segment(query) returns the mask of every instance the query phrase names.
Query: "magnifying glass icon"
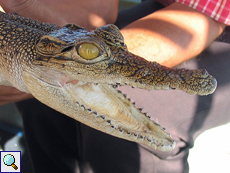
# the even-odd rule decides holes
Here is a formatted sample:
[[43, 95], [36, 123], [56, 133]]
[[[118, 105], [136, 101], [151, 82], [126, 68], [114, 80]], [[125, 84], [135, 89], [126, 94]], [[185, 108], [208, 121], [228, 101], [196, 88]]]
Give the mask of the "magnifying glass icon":
[[9, 154], [8, 154], [4, 156], [3, 160], [4, 164], [8, 166], [12, 166], [16, 171], [18, 168], [15, 164], [15, 159], [13, 155]]

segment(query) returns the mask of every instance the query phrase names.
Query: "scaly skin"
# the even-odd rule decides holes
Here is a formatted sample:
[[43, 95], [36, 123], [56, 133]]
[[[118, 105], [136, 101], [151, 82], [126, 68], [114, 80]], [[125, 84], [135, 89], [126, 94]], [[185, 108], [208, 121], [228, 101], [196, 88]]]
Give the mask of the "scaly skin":
[[175, 143], [171, 137], [159, 124], [154, 122], [131, 102], [128, 98], [115, 88], [119, 85], [127, 85], [148, 90], [159, 89], [179, 89], [191, 94], [205, 95], [210, 94], [215, 90], [217, 83], [215, 79], [204, 70], [170, 69], [162, 66], [155, 62], [150, 62], [129, 52], [124, 42], [122, 35], [116, 26], [112, 25], [108, 25], [89, 31], [75, 25], [69, 24], [62, 28], [49, 24], [42, 24], [26, 18], [22, 18], [16, 15], [0, 13], [0, 83], [3, 84], [13, 86], [22, 91], [30, 93], [36, 98], [48, 106], [91, 127], [114, 136], [143, 144], [155, 149], [163, 151], [167, 151], [171, 150], [175, 147]]

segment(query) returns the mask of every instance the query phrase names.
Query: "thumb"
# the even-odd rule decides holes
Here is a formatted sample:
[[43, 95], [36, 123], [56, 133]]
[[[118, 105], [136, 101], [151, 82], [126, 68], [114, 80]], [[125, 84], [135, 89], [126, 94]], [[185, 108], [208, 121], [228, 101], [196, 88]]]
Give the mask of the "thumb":
[[27, 8], [28, 7], [32, 6], [35, 2], [37, 0], [0, 0], [0, 3], [5, 12], [9, 13], [16, 12], [18, 13], [23, 10]]
[[0, 0], [0, 3], [5, 12], [10, 13], [15, 12], [21, 16], [26, 17], [28, 17], [34, 20], [37, 20], [41, 22], [45, 22], [54, 23], [61, 26], [65, 25], [67, 23], [65, 19], [62, 17], [58, 15], [53, 11], [46, 7], [43, 3], [38, 0]]

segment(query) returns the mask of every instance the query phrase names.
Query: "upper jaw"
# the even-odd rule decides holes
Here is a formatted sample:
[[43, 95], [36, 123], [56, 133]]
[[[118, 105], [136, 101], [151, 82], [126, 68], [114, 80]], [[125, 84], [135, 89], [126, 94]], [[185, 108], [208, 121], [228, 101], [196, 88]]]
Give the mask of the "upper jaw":
[[159, 90], [178, 89], [186, 92], [190, 94], [206, 95], [211, 94], [214, 92], [217, 86], [217, 82], [215, 78], [208, 73], [205, 69], [198, 70], [178, 69], [172, 69], [162, 66], [155, 62], [149, 62], [142, 58], [132, 54], [127, 51], [110, 57], [105, 56], [95, 62], [80, 62], [70, 58], [66, 59], [60, 57], [73, 57], [74, 53], [70, 51], [64, 55], [60, 55], [52, 57], [46, 57], [39, 59], [34, 59], [33, 65], [39, 68], [52, 69], [55, 71], [59, 71], [78, 80], [93, 83], [104, 83], [116, 85], [118, 84], [125, 85], [129, 85], [133, 87], [138, 88], [149, 90]]

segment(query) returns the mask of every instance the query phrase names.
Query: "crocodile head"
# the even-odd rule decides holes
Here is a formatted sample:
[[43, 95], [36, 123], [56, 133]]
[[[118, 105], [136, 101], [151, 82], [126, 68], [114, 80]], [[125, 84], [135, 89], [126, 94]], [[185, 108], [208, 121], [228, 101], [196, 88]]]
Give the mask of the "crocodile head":
[[69, 24], [62, 28], [42, 37], [36, 46], [37, 52], [37, 56], [33, 63], [36, 70], [32, 75], [25, 72], [25, 80], [30, 91], [37, 99], [55, 109], [85, 124], [103, 132], [128, 140], [140, 143], [162, 151], [167, 151], [172, 150], [175, 146], [175, 142], [167, 132], [157, 122], [153, 122], [146, 113], [142, 113], [141, 109], [136, 108], [134, 103], [116, 88], [120, 85], [127, 85], [147, 90], [160, 89], [179, 89], [191, 94], [207, 95], [212, 93], [216, 87], [216, 80], [205, 70], [169, 69], [155, 62], [150, 62], [138, 56], [134, 55], [128, 51], [123, 38], [118, 28], [113, 25], [107, 25], [90, 31], [72, 24]]

